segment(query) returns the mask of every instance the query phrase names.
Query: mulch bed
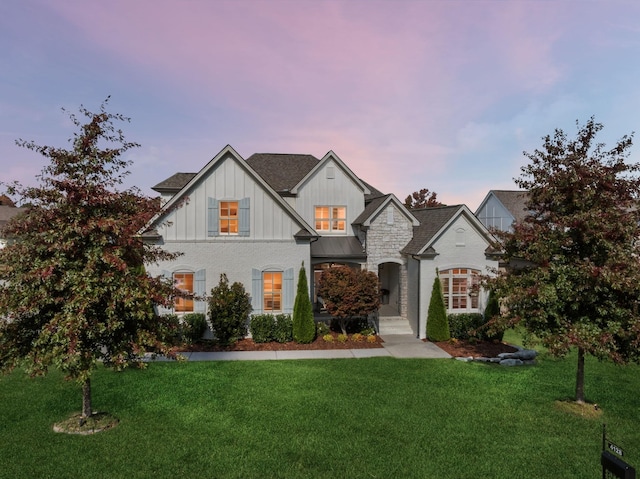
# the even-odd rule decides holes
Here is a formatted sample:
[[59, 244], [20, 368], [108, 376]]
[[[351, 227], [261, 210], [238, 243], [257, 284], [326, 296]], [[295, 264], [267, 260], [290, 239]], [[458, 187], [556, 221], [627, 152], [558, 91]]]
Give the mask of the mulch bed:
[[[360, 341], [354, 341], [350, 339], [345, 342], [341, 342], [337, 340], [338, 333], [332, 333], [334, 340], [330, 342], [326, 341], [321, 337], [316, 338], [312, 343], [302, 344], [294, 342], [280, 343], [276, 342], [262, 343], [256, 343], [251, 339], [247, 338], [237, 341], [234, 345], [223, 346], [211, 341], [204, 341], [179, 348], [179, 352], [208, 352], [231, 351], [275, 351], [298, 350], [323, 350], [346, 349], [359, 349], [382, 348], [383, 342], [380, 336], [376, 336], [376, 342], [372, 343], [366, 340]], [[463, 341], [437, 342], [433, 343], [454, 357], [497, 357], [498, 353], [518, 351], [517, 349], [504, 343], [484, 341], [471, 342]]]
[[275, 351], [298, 350], [323, 350], [346, 349], [359, 349], [382, 348], [382, 340], [379, 336], [375, 336], [376, 341], [373, 343], [367, 341], [366, 338], [362, 341], [354, 341], [349, 338], [346, 342], [341, 342], [337, 340], [338, 333], [331, 333], [334, 338], [332, 342], [325, 341], [322, 337], [317, 337], [312, 343], [304, 344], [294, 342], [280, 343], [276, 342], [260, 343], [255, 343], [251, 338], [247, 338], [237, 341], [234, 345], [225, 346], [219, 345], [212, 341], [203, 341], [195, 344], [180, 348], [180, 352], [205, 352], [228, 351]]
[[517, 348], [501, 342], [483, 341], [470, 342], [468, 341], [446, 341], [433, 343], [454, 357], [481, 357], [492, 358], [496, 357], [501, 353], [512, 353], [517, 351]]

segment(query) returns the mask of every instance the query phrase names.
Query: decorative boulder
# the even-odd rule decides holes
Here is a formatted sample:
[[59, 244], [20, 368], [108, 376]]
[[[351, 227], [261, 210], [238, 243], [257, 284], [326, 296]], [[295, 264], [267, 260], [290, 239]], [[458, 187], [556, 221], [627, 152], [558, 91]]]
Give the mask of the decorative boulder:
[[517, 359], [520, 359], [524, 361], [528, 360], [532, 360], [536, 358], [537, 354], [538, 354], [536, 350], [525, 349], [515, 353], [517, 355]]
[[499, 364], [503, 366], [516, 366], [523, 365], [523, 364], [522, 360], [513, 358], [508, 358], [506, 359], [502, 359]]
[[524, 349], [513, 353], [501, 353], [497, 356], [501, 359], [509, 359], [530, 360], [534, 359], [537, 355], [537, 351], [528, 349]]

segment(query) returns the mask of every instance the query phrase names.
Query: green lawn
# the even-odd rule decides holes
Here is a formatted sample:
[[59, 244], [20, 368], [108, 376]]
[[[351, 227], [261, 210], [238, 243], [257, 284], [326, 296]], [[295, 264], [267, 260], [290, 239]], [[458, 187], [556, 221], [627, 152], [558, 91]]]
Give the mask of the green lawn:
[[388, 358], [249, 362], [155, 363], [144, 371], [130, 370], [120, 374], [98, 369], [93, 380], [95, 410], [107, 410], [121, 420], [118, 428], [91, 436], [75, 436], [52, 433], [52, 424], [80, 409], [80, 389], [76, 384], [62, 381], [58, 373], [32, 381], [19, 372], [0, 378], [0, 478], [440, 478], [600, 478], [601, 423], [605, 421], [612, 440], [625, 449], [627, 461], [640, 468], [640, 366], [618, 367], [588, 359], [586, 373], [587, 396], [605, 410], [601, 419], [589, 420], [565, 414], [554, 407], [555, 400], [572, 396], [575, 367], [573, 358], [562, 361], [543, 357], [535, 367], [510, 368], [449, 360], [405, 360]]

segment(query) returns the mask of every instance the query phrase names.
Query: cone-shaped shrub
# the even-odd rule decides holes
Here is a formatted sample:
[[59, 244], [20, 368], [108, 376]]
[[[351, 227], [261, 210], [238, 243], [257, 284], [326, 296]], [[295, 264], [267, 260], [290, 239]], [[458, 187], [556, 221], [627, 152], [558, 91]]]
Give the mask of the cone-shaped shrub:
[[439, 277], [436, 275], [433, 286], [428, 312], [426, 330], [427, 338], [432, 341], [446, 341], [450, 339], [450, 334], [448, 320], [440, 283]]
[[485, 325], [489, 323], [487, 331], [485, 333], [489, 340], [493, 340], [502, 341], [504, 333], [504, 331], [499, 328], [495, 329], [493, 324], [491, 321], [495, 318], [500, 316], [500, 302], [496, 293], [491, 290], [484, 313], [484, 319]]
[[303, 261], [299, 274], [293, 312], [293, 337], [295, 342], [302, 343], [311, 343], [315, 338], [316, 333], [312, 305], [310, 300], [306, 273]]

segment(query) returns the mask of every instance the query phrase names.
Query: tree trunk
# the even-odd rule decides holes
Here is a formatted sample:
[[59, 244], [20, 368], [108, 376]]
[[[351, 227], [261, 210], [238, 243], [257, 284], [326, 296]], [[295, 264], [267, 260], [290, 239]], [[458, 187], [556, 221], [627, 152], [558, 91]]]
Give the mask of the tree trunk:
[[91, 389], [90, 378], [86, 378], [82, 386], [82, 418], [86, 419], [92, 416], [91, 394]]
[[579, 347], [578, 350], [578, 359], [576, 380], [575, 399], [578, 403], [582, 404], [585, 402], [584, 389], [584, 352], [583, 348]]

